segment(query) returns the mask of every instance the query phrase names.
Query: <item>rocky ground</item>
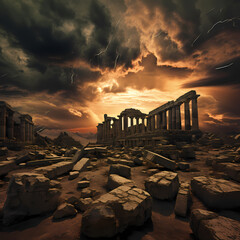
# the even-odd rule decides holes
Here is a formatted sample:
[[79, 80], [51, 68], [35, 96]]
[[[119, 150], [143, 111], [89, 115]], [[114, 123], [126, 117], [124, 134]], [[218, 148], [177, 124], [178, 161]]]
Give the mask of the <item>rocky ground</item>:
[[202, 138], [191, 143], [178, 142], [169, 143], [166, 139], [156, 146], [148, 146], [131, 148], [91, 145], [84, 148], [72, 147], [64, 147], [48, 144], [43, 146], [31, 145], [20, 151], [13, 151], [0, 147], [0, 239], [19, 239], [89, 239], [94, 238], [109, 239], [142, 239], [146, 240], [161, 239], [219, 239], [240, 239], [240, 135], [221, 140], [210, 134], [204, 134]]

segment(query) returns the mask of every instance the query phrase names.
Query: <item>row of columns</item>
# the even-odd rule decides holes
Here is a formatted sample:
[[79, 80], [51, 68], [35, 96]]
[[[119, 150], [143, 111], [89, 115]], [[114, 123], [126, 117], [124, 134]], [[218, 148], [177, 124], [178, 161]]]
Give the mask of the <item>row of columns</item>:
[[13, 113], [14, 113], [11, 109], [7, 109], [4, 105], [4, 107], [1, 107], [0, 112], [0, 140], [5, 140], [6, 138], [10, 139], [14, 138], [14, 126]]
[[[33, 125], [32, 121], [28, 120], [23, 114], [20, 118], [20, 125], [16, 125], [16, 128], [14, 125], [14, 117], [13, 119], [14, 112], [10, 107], [6, 107], [8, 106], [7, 104], [0, 107], [0, 140], [4, 141], [4, 140], [8, 139], [12, 139], [20, 137], [19, 141], [20, 140], [24, 142], [32, 142], [33, 140]], [[18, 133], [14, 132], [17, 131]]]
[[[147, 128], [149, 131], [153, 131], [157, 128], [158, 129], [167, 129], [167, 124], [169, 130], [172, 129], [177, 129], [181, 130], [182, 129], [181, 118], [181, 112], [180, 107], [183, 102], [184, 104], [184, 110], [185, 126], [185, 130], [199, 130], [198, 117], [197, 96], [191, 99], [187, 99], [181, 103], [175, 104], [175, 106], [169, 108], [159, 112], [159, 113], [152, 115], [148, 117], [148, 121]], [[191, 127], [190, 114], [189, 102], [192, 101], [192, 125]], [[155, 115], [157, 119], [157, 123], [155, 125]], [[168, 113], [168, 125], [167, 122], [167, 111]]]
[[23, 117], [19, 118], [21, 119], [20, 128], [21, 141], [26, 142], [32, 142], [33, 140], [33, 134], [34, 136], [33, 129], [33, 123], [29, 121]]

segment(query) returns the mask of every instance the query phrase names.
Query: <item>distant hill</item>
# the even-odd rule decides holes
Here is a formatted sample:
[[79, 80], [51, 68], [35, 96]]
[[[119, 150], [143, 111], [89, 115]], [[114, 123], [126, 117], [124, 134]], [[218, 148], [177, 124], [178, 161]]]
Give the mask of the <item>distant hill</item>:
[[75, 140], [75, 139], [68, 135], [69, 134], [65, 132], [61, 132], [58, 137], [53, 140], [54, 144], [58, 146], [65, 147], [72, 147], [72, 146], [80, 148], [82, 147], [82, 144], [78, 141]]
[[[94, 143], [96, 142], [96, 134], [90, 132], [88, 133], [83, 133], [75, 132], [77, 133], [66, 131], [65, 131], [68, 135], [69, 136], [73, 138], [74, 140], [78, 141], [83, 145], [87, 145], [89, 142]], [[62, 131], [63, 130], [57, 129], [45, 129], [38, 133], [44, 137], [46, 136], [52, 139], [54, 139], [58, 137]]]

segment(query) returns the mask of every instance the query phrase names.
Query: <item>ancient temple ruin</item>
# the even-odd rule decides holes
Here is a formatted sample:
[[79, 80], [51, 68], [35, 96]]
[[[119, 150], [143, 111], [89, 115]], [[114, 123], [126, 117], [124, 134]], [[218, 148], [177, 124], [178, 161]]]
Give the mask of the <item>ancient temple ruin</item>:
[[13, 109], [10, 105], [3, 101], [0, 101], [0, 142], [15, 141], [26, 143], [32, 143], [34, 135], [33, 130], [34, 124], [30, 115], [26, 114], [21, 114], [18, 112], [13, 110]]
[[[201, 133], [199, 129], [197, 100], [200, 95], [196, 94], [196, 91], [192, 90], [181, 96], [174, 101], [170, 101], [163, 105], [151, 111], [147, 114], [143, 113], [139, 110], [131, 108], [123, 110], [118, 117], [119, 118], [109, 117], [106, 113], [104, 116], [104, 122], [97, 125], [97, 143], [129, 146], [154, 145], [160, 142], [163, 137], [166, 137], [170, 139], [187, 141], [192, 138], [193, 135], [198, 135]], [[182, 111], [180, 110], [182, 105]]]

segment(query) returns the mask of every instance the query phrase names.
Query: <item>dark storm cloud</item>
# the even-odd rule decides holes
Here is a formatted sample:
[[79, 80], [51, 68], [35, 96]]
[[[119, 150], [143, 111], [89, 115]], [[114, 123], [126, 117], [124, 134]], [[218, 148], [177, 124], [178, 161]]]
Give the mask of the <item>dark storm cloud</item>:
[[212, 67], [208, 72], [209, 77], [197, 80], [197, 81], [184, 84], [183, 87], [188, 88], [199, 87], [220, 86], [224, 86], [235, 85], [240, 88], [240, 71], [239, 73], [240, 65], [240, 58], [236, 59], [228, 60], [227, 62], [223, 62], [217, 66]]
[[[72, 0], [67, 3], [62, 0], [51, 0], [25, 1], [27, 0], [13, 1], [1, 0], [0, 15], [0, 35], [10, 44], [4, 54], [0, 52], [0, 75], [7, 73], [8, 76], [4, 79], [0, 79], [0, 84], [6, 83], [10, 86], [14, 86], [18, 88], [27, 90], [31, 93], [45, 91], [49, 93], [55, 93], [61, 91], [62, 96], [72, 98], [84, 94], [79, 94], [77, 86], [89, 81], [97, 81], [101, 74], [86, 67], [75, 68], [68, 62], [84, 61], [101, 68], [112, 69], [120, 65], [126, 68], [132, 67], [131, 62], [139, 56], [140, 52], [139, 41], [132, 47], [127, 47], [124, 43], [126, 40], [124, 35], [117, 31], [117, 27], [112, 24], [112, 17], [108, 9], [98, 1], [94, 0], [90, 1], [80, 1]], [[17, 59], [7, 59], [6, 54], [16, 49], [20, 50], [27, 56], [23, 62], [20, 57]], [[0, 47], [4, 48], [3, 43], [0, 42]]]

